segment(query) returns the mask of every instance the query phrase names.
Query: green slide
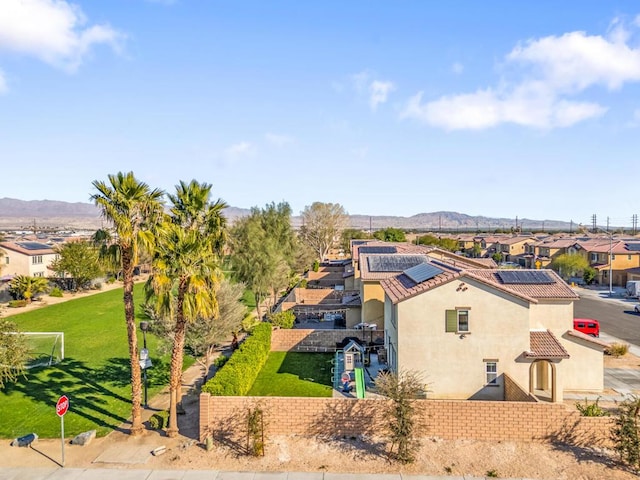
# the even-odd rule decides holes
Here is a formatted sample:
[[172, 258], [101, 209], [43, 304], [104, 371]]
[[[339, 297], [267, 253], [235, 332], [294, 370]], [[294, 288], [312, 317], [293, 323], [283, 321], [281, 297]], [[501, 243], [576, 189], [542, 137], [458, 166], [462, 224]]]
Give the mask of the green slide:
[[364, 373], [364, 369], [360, 367], [355, 368], [356, 391], [357, 399], [361, 399], [365, 398], [365, 388]]

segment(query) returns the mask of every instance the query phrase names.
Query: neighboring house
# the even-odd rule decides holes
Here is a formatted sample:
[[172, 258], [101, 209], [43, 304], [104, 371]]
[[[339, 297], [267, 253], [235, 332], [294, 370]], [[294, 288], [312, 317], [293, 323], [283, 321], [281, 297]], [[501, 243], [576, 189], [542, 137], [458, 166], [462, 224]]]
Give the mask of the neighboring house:
[[3, 275], [22, 275], [34, 277], [50, 277], [50, 272], [49, 267], [54, 260], [58, 258], [58, 254], [48, 245], [43, 243], [32, 241], [24, 241], [22, 242], [0, 242], [0, 248], [5, 251], [2, 258], [3, 270], [2, 268]]
[[576, 239], [570, 238], [550, 238], [542, 241], [532, 242], [525, 244], [524, 267], [531, 269], [541, 269], [548, 268], [558, 256], [572, 252], [575, 253], [575, 249], [571, 248], [576, 245]]
[[526, 254], [525, 247], [528, 243], [537, 241], [536, 237], [526, 236], [512, 236], [514, 237], [500, 238], [495, 244], [496, 252], [502, 254], [502, 262], [512, 262], [524, 265], [524, 258]]
[[561, 403], [565, 391], [603, 391], [603, 342], [573, 330], [573, 302], [580, 297], [552, 270], [527, 270], [467, 269], [434, 260], [406, 270], [397, 276], [380, 281], [385, 294], [385, 341], [390, 369], [394, 371], [416, 371], [424, 376], [432, 399], [480, 399], [503, 400], [506, 375], [522, 388], [541, 399]]
[[576, 242], [574, 248], [575, 252], [581, 255], [587, 259], [591, 267], [595, 268], [598, 273], [596, 281], [602, 285], [608, 285], [609, 281], [609, 270], [611, 270], [612, 276], [612, 285], [619, 286], [625, 286], [627, 281], [634, 276], [635, 269], [640, 267], [640, 242], [628, 240], [608, 239], [599, 238]]

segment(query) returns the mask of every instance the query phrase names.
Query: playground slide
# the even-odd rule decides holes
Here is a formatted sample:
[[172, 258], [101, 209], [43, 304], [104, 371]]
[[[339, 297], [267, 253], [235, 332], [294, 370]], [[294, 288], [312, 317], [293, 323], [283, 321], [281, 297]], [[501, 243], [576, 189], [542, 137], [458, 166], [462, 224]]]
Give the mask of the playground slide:
[[364, 369], [360, 367], [355, 368], [356, 391], [356, 395], [359, 400], [365, 398], [365, 388], [364, 373]]

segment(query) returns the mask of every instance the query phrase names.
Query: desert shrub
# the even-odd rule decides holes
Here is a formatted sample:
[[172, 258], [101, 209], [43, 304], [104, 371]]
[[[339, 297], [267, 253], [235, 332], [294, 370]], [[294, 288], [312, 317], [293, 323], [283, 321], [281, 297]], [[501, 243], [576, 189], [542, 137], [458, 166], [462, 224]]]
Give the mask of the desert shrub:
[[302, 279], [299, 284], [299, 288], [307, 288], [307, 283], [308, 283], [307, 279]]
[[264, 456], [265, 450], [265, 433], [264, 410], [258, 405], [248, 409], [246, 417], [247, 429], [247, 451], [254, 456]]
[[282, 312], [271, 314], [268, 316], [270, 322], [274, 325], [284, 329], [292, 329], [295, 322], [295, 315], [292, 310], [288, 310]]
[[102, 283], [98, 282], [92, 285], [92, 289], [99, 290], [103, 289], [102, 288]]
[[318, 260], [316, 260], [313, 262], [312, 269], [314, 272], [318, 272], [319, 271], [319, 267], [320, 265]]
[[612, 343], [604, 350], [607, 355], [613, 356], [617, 358], [623, 356], [627, 354], [629, 350], [629, 344]]
[[485, 475], [488, 478], [498, 478], [499, 475], [498, 474], [497, 470], [493, 469], [489, 470], [488, 470]]
[[213, 395], [230, 396], [244, 396], [250, 389], [267, 359], [270, 351], [272, 327], [270, 323], [261, 323], [254, 327], [250, 335], [231, 356], [224, 366], [217, 372], [213, 378], [203, 385], [202, 390]]
[[632, 398], [624, 401], [620, 404], [619, 412], [611, 432], [614, 447], [620, 458], [632, 468], [636, 470], [640, 468], [640, 425], [639, 421], [640, 411], [640, 397], [634, 395]]
[[112, 276], [107, 279], [107, 283], [110, 284], [111, 284], [115, 283], [116, 279], [116, 278]]
[[161, 411], [154, 414], [150, 417], [149, 422], [150, 427], [155, 430], [161, 430], [164, 428], [168, 427], [169, 417], [169, 412], [165, 410], [166, 411]]
[[63, 296], [63, 291], [58, 287], [54, 287], [49, 294], [50, 297], [62, 298]]
[[8, 306], [11, 308], [17, 308], [24, 307], [28, 304], [27, 300], [21, 299], [19, 300], [12, 300], [8, 302]]
[[576, 402], [576, 407], [582, 416], [591, 417], [597, 417], [608, 416], [608, 413], [599, 406], [599, 397], [593, 403], [589, 403], [586, 397], [584, 403]]

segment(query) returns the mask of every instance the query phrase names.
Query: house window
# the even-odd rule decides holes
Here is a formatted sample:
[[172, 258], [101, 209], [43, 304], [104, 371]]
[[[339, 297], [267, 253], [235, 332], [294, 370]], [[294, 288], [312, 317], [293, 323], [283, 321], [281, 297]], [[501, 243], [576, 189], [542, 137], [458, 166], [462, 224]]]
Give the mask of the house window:
[[632, 255], [628, 255], [628, 258], [626, 259], [631, 260], [632, 259]]
[[598, 260], [598, 254], [596, 253], [592, 253], [591, 256], [591, 261], [593, 262], [597, 262]]
[[34, 277], [44, 277], [44, 272], [35, 272], [34, 275]]
[[485, 361], [485, 365], [486, 385], [489, 386], [497, 386], [497, 361]]
[[446, 310], [446, 325], [445, 332], [462, 333], [467, 333], [470, 331], [469, 324], [469, 307], [456, 307], [456, 310]]
[[615, 254], [614, 254], [611, 256], [612, 260], [615, 260]]
[[42, 264], [43, 262], [42, 255], [37, 255], [32, 257], [32, 264]]
[[5, 263], [8, 265], [10, 263], [10, 259], [7, 255], [7, 257], [5, 257]]

